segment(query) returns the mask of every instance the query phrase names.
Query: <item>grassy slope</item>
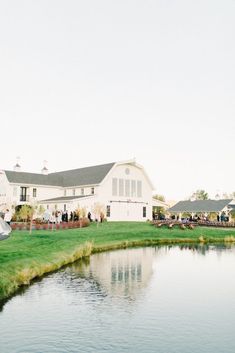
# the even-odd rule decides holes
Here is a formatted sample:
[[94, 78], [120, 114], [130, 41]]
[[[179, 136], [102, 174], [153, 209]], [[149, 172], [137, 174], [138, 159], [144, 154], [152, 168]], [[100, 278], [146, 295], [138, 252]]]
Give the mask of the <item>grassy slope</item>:
[[92, 252], [121, 247], [162, 243], [170, 243], [194, 241], [198, 242], [201, 236], [212, 242], [223, 241], [225, 237], [231, 236], [235, 236], [235, 230], [230, 230], [203, 228], [199, 227], [192, 230], [181, 230], [177, 228], [170, 230], [166, 228], [156, 228], [149, 224], [145, 223], [122, 223], [117, 222], [115, 223], [107, 223], [97, 226], [94, 224], [86, 228], [55, 231], [36, 231], [31, 235], [25, 231], [15, 231], [10, 238], [4, 241], [0, 242], [0, 299], [8, 296], [14, 292], [20, 285], [29, 283], [31, 279], [53, 270], [57, 269], [66, 264], [74, 261], [82, 256], [90, 255]]

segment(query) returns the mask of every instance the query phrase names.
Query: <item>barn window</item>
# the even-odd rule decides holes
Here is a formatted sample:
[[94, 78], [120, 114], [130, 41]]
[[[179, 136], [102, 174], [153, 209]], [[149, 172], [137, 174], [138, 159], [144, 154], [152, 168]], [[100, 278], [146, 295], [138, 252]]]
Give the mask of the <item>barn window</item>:
[[126, 197], [130, 197], [130, 180], [125, 180], [125, 195]]
[[119, 179], [119, 196], [124, 196], [124, 179]]
[[137, 181], [137, 197], [142, 197], [142, 182], [141, 181]]
[[113, 178], [112, 181], [112, 194], [113, 196], [117, 196], [117, 178]]
[[131, 180], [131, 195], [132, 197], [136, 197], [136, 181], [135, 180]]
[[146, 207], [144, 205], [143, 210], [143, 218], [146, 218]]

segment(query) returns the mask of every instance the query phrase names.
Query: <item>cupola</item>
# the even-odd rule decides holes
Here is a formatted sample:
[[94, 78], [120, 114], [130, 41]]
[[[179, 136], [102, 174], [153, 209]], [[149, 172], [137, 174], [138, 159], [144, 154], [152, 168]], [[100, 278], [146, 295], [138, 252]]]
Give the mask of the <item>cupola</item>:
[[41, 171], [43, 175], [48, 175], [49, 171], [47, 167], [48, 162], [45, 160], [43, 162], [43, 167]]
[[16, 160], [16, 165], [14, 167], [14, 171], [19, 172], [21, 171], [20, 161], [20, 157], [17, 157]]

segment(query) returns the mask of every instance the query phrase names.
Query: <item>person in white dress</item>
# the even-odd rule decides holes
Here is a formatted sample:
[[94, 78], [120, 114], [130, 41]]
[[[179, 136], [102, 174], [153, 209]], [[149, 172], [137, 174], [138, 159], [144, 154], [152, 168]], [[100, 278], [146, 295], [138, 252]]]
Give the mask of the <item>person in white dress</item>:
[[4, 221], [10, 226], [11, 221], [12, 217], [12, 213], [8, 210], [10, 209], [7, 209], [5, 214], [4, 217]]
[[10, 234], [11, 230], [11, 228], [8, 223], [6, 223], [0, 216], [0, 239], [1, 241], [1, 236], [8, 236]]

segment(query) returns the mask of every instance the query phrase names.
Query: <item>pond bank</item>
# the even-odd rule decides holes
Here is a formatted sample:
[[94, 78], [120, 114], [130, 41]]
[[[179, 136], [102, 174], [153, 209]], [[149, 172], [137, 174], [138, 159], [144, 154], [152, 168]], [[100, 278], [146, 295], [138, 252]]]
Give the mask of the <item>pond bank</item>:
[[188, 243], [193, 244], [218, 243], [227, 243], [235, 242], [235, 230], [213, 229], [198, 227], [193, 230], [188, 230], [160, 228], [156, 228], [149, 223], [129, 222], [112, 222], [98, 225], [94, 224], [86, 228], [51, 231], [34, 231], [31, 236], [28, 231], [14, 231], [10, 238], [0, 243], [0, 300], [8, 297], [14, 293], [20, 286], [28, 284], [35, 278], [58, 269], [83, 257], [89, 256], [93, 253], [110, 250], [137, 246], [141, 246]]

